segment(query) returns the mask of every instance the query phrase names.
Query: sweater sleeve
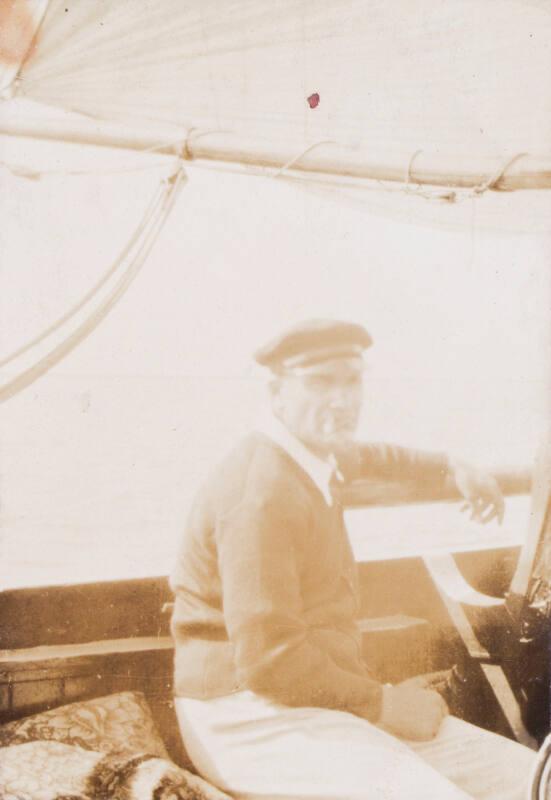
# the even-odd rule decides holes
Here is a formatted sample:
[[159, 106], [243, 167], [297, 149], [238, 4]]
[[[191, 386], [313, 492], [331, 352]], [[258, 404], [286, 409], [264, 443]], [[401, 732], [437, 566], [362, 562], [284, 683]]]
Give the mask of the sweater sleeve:
[[240, 684], [286, 705], [337, 708], [366, 707], [368, 716], [375, 720], [380, 715], [381, 685], [368, 677], [339, 667], [318, 643], [305, 619], [300, 587], [301, 539], [304, 533], [306, 511], [290, 508], [290, 503], [267, 499], [255, 499], [241, 502], [236, 508], [219, 520], [216, 530], [220, 573], [222, 582], [224, 615], [229, 636], [233, 646]]
[[417, 483], [421, 486], [433, 486], [438, 489], [443, 486], [449, 474], [448, 458], [444, 453], [422, 451], [389, 444], [360, 444], [358, 448], [358, 459], [357, 463], [358, 473], [355, 477], [386, 481], [411, 481]]

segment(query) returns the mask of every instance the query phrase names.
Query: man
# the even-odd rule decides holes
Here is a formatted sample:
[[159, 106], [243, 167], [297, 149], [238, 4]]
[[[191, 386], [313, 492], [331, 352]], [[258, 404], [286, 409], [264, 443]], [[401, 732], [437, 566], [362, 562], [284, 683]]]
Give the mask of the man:
[[503, 515], [503, 500], [494, 479], [445, 457], [386, 445], [362, 445], [353, 441], [362, 404], [363, 354], [372, 341], [364, 327], [346, 322], [320, 320], [303, 323], [285, 332], [256, 353], [256, 360], [271, 371], [271, 419], [241, 443], [218, 467], [198, 495], [191, 512], [172, 583], [176, 598], [172, 626], [176, 645], [175, 672], [176, 707], [184, 743], [199, 772], [237, 797], [337, 800], [409, 800], [477, 798], [519, 800], [533, 757], [531, 750], [450, 717], [441, 696], [411, 681], [395, 686], [383, 686], [372, 678], [362, 659], [358, 626], [359, 599], [356, 570], [334, 485], [360, 476], [437, 486], [454, 481], [481, 522]]

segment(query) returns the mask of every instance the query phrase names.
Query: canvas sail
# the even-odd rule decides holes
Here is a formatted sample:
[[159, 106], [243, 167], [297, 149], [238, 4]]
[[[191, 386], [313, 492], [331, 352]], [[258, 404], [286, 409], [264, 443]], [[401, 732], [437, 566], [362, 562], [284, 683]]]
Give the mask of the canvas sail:
[[[132, 0], [17, 0], [1, 8], [0, 69], [0, 133], [180, 154], [184, 159], [224, 161], [261, 170], [264, 175], [293, 181], [306, 191], [379, 214], [448, 227], [547, 230], [551, 216], [551, 153], [551, 93], [548, 86], [551, 69], [551, 15], [547, 3], [512, 0], [482, 4], [472, 0], [397, 0], [392, 4], [371, 0], [281, 0], [203, 0], [199, 2]], [[29, 166], [1, 159], [15, 175], [29, 177]], [[491, 193], [491, 189], [531, 189], [536, 191]], [[35, 175], [45, 174], [47, 166], [35, 168]]]
[[486, 4], [473, 0], [398, 0], [390, 4], [376, 0], [281, 0], [204, 0], [200, 2], [111, 0], [52, 0], [23, 64], [14, 89], [14, 94], [96, 119], [123, 122], [142, 134], [161, 123], [171, 126], [199, 156], [280, 165], [293, 158], [301, 168], [374, 178], [473, 187], [495, 178], [500, 188], [538, 188], [551, 182], [548, 163], [551, 128], [551, 47], [551, 14], [547, 3], [512, 0]]

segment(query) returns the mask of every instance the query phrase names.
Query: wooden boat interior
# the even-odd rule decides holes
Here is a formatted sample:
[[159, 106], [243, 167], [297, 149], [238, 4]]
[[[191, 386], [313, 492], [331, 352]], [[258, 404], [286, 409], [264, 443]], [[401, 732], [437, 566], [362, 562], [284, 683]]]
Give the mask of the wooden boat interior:
[[[459, 663], [464, 677], [466, 663], [478, 661], [485, 676], [498, 670], [503, 638], [512, 627], [503, 600], [534, 536], [540, 540], [543, 528], [532, 525], [523, 549], [522, 515], [526, 526], [531, 475], [518, 472], [497, 475], [510, 503], [520, 503], [521, 512], [512, 523], [514, 530], [475, 545], [452, 543], [428, 546], [413, 553], [387, 542], [389, 550], [367, 555], [362, 551], [361, 530], [370, 514], [381, 514], [390, 507], [402, 506], [407, 526], [407, 513], [421, 509], [430, 520], [430, 512], [456, 499], [452, 494], [428, 497], [389, 485], [355, 484], [345, 498], [352, 540], [359, 563], [362, 596], [361, 623], [365, 656], [380, 681], [398, 682], [418, 674], [431, 674], [433, 681], [449, 681]], [[86, 584], [16, 588], [0, 594], [0, 614], [5, 621], [0, 662], [0, 705], [3, 723], [74, 701], [127, 690], [143, 691], [168, 750], [176, 763], [186, 763], [177, 728], [172, 701], [172, 643], [169, 630], [171, 595], [166, 575], [149, 578]], [[461, 698], [472, 697], [463, 710], [465, 715], [511, 737], [534, 741], [521, 721], [529, 711], [522, 704], [522, 687], [501, 682], [501, 691], [494, 693], [484, 681], [474, 680]], [[534, 503], [548, 503], [548, 494], [540, 490]], [[475, 600], [486, 615], [481, 625], [477, 608]], [[540, 739], [547, 731], [537, 730]]]

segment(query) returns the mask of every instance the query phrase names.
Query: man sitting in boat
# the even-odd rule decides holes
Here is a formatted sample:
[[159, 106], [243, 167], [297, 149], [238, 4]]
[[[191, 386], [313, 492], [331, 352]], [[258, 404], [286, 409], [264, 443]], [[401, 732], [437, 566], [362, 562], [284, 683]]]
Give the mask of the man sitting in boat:
[[357, 476], [438, 486], [452, 480], [482, 521], [503, 515], [503, 499], [494, 478], [440, 455], [386, 445], [361, 444], [353, 441], [362, 404], [364, 353], [372, 341], [363, 326], [339, 321], [311, 321], [288, 330], [257, 352], [256, 360], [270, 370], [271, 416], [220, 464], [198, 494], [190, 514], [172, 581], [175, 599], [172, 627], [176, 645], [175, 668], [176, 708], [184, 744], [197, 769], [209, 780], [239, 797], [335, 800], [458, 800], [473, 797], [488, 800], [521, 800], [534, 754], [522, 745], [450, 717], [441, 695], [412, 682], [390, 686], [375, 681], [362, 659], [360, 635], [356, 620], [359, 610], [358, 578], [335, 487]]

